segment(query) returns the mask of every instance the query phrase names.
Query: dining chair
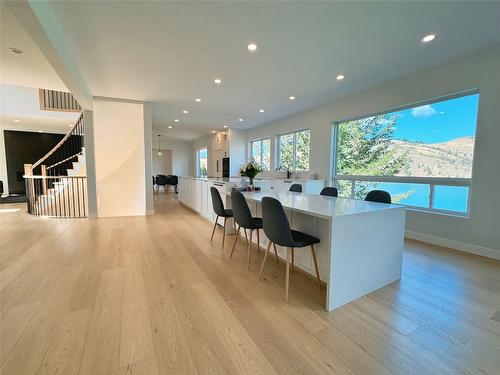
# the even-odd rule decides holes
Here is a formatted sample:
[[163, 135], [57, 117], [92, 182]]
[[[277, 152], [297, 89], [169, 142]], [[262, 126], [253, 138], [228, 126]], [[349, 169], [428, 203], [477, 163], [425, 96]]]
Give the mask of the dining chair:
[[391, 204], [391, 196], [388, 192], [381, 190], [372, 190], [366, 195], [365, 200], [366, 201], [376, 202], [383, 203]]
[[259, 280], [261, 280], [263, 271], [270, 248], [271, 244], [275, 247], [276, 245], [287, 247], [286, 271], [285, 276], [285, 301], [288, 302], [290, 271], [290, 263], [293, 259], [292, 255], [295, 248], [310, 247], [317, 280], [321, 289], [321, 282], [315, 249], [314, 245], [320, 242], [318, 238], [302, 232], [291, 229], [286, 214], [280, 201], [271, 197], [262, 197], [263, 231], [270, 241], [266, 250], [259, 274]]
[[333, 187], [325, 187], [321, 190], [320, 195], [334, 197], [338, 197], [338, 192], [337, 188]]
[[210, 241], [212, 242], [219, 216], [224, 218], [223, 233], [222, 246], [221, 250], [224, 250], [225, 237], [226, 231], [226, 224], [227, 218], [233, 217], [233, 211], [230, 209], [225, 209], [218, 189], [212, 186], [210, 189], [213, 209], [216, 215], [216, 219], [214, 225]]
[[302, 185], [298, 184], [292, 184], [289, 189], [290, 192], [297, 192], [302, 193]]
[[[237, 226], [235, 239], [232, 247], [231, 256], [232, 257], [238, 237], [239, 237], [240, 229], [243, 228], [246, 236], [246, 229], [249, 229], [250, 233], [247, 239], [247, 269], [250, 269], [252, 236], [254, 231], [256, 231], [257, 239], [257, 248], [260, 252], [260, 231], [263, 227], [262, 218], [252, 216], [250, 209], [246, 200], [242, 193], [234, 189], [231, 193], [231, 200], [234, 219]], [[278, 260], [277, 252], [275, 250], [276, 260]]]

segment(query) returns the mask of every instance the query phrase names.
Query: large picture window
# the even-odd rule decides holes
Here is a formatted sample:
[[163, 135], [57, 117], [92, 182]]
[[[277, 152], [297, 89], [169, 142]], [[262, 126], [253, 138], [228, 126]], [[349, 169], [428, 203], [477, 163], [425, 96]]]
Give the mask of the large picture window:
[[251, 142], [250, 146], [251, 152], [251, 156], [254, 161], [261, 165], [262, 169], [266, 171], [270, 170], [270, 141], [269, 137], [264, 139], [256, 140]]
[[207, 176], [208, 154], [207, 148], [203, 148], [196, 151], [196, 175], [199, 177], [205, 177]]
[[286, 134], [279, 136], [278, 139], [279, 167], [295, 172], [309, 171], [310, 147], [310, 130], [308, 129]]
[[376, 189], [386, 190], [391, 194], [393, 202], [438, 211], [450, 211], [461, 214], [468, 213], [470, 187], [471, 183], [474, 143], [479, 97], [477, 92], [400, 110], [335, 124], [334, 171], [333, 178], [341, 196], [363, 199], [369, 190]]

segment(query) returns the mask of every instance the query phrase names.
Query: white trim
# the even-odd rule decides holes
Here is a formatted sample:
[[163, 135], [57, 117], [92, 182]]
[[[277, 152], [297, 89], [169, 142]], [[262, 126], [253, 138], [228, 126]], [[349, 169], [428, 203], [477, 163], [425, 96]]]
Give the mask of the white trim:
[[467, 243], [454, 240], [431, 235], [414, 231], [406, 230], [405, 233], [405, 238], [411, 239], [428, 243], [435, 245], [441, 246], [468, 253], [490, 258], [500, 260], [500, 250]]

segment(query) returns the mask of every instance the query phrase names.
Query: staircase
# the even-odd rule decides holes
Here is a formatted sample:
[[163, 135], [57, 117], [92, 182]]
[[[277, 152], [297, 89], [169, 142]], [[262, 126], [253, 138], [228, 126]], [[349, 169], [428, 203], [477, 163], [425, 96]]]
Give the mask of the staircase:
[[28, 199], [27, 207], [28, 213], [39, 216], [66, 218], [78, 218], [87, 217], [87, 197], [86, 168], [84, 138], [84, 120], [82, 114], [72, 128], [58, 144], [43, 157], [33, 164], [25, 164], [25, 176], [26, 192]]

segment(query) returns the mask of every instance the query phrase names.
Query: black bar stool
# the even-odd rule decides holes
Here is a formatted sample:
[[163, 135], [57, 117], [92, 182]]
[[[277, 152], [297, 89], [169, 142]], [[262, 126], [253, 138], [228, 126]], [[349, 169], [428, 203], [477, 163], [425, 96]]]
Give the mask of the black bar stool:
[[365, 201], [369, 201], [383, 203], [391, 204], [391, 196], [388, 192], [381, 190], [372, 190], [366, 195], [365, 200]]
[[320, 243], [320, 239], [302, 232], [297, 231], [290, 228], [288, 219], [280, 201], [270, 197], [262, 197], [263, 228], [264, 232], [270, 241], [265, 254], [259, 274], [259, 281], [262, 277], [263, 271], [270, 248], [271, 244], [276, 244], [287, 247], [286, 273], [285, 278], [285, 301], [288, 302], [289, 279], [290, 269], [290, 263], [292, 252], [294, 248], [301, 248], [310, 246], [317, 279], [318, 283], [321, 289], [321, 283], [314, 244]]
[[325, 187], [321, 190], [320, 195], [326, 196], [337, 197], [338, 197], [338, 190], [334, 187]]
[[223, 216], [224, 220], [223, 232], [222, 247], [223, 252], [225, 240], [226, 224], [227, 218], [233, 217], [233, 211], [230, 209], [225, 209], [218, 189], [212, 186], [210, 189], [212, 201], [213, 209], [217, 216], [214, 225], [211, 237], [212, 242], [213, 238], [217, 224], [218, 218]]
[[[252, 236], [254, 229], [257, 234], [257, 248], [260, 252], [260, 241], [259, 230], [263, 228], [263, 223], [262, 218], [256, 217], [252, 217], [248, 204], [242, 193], [238, 191], [234, 190], [231, 193], [232, 208], [235, 222], [237, 226], [236, 234], [231, 253], [231, 257], [232, 257], [240, 231], [240, 227], [244, 229], [246, 235], [246, 229], [250, 230], [249, 240], [247, 238], [247, 269], [250, 269]], [[275, 249], [276, 259], [278, 262], [278, 257]]]
[[302, 193], [302, 185], [298, 184], [292, 184], [289, 189], [290, 192], [297, 192]]

